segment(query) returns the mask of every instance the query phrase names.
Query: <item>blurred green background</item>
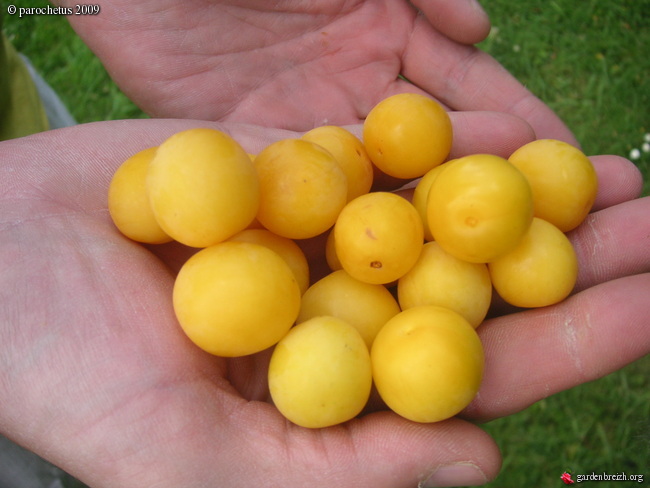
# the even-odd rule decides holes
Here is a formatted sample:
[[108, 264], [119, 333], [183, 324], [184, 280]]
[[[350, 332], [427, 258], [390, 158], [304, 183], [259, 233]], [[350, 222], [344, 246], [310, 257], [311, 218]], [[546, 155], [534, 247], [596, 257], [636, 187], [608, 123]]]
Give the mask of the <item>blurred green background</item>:
[[[577, 136], [587, 154], [615, 154], [632, 157], [645, 176], [645, 195], [649, 194], [650, 144], [644, 146], [644, 138], [650, 131], [650, 0], [528, 0], [522, 3], [511, 0], [483, 0], [482, 4], [492, 18], [493, 30], [480, 47], [489, 52], [562, 117]], [[576, 473], [645, 474], [645, 482], [650, 482], [650, 356], [612, 375], [545, 399], [516, 415], [491, 422], [484, 427], [498, 442], [504, 458], [502, 473], [489, 487], [563, 487], [560, 477], [567, 468]], [[79, 122], [146, 117], [113, 83], [99, 61], [73, 32], [63, 16], [34, 16], [20, 19], [6, 15], [6, 4], [2, 10], [6, 33], [18, 50], [25, 54], [59, 94]], [[43, 6], [47, 2], [18, 0], [10, 3], [20, 6]], [[630, 483], [600, 481], [598, 487], [637, 485]]]
[[650, 0], [527, 0], [523, 2], [504, 0], [483, 0], [482, 4], [490, 15], [493, 26], [491, 34], [480, 46], [495, 57], [534, 93], [554, 109], [573, 131], [587, 154], [616, 154], [628, 157], [634, 148], [642, 154], [634, 161], [646, 175], [645, 195], [648, 195], [648, 183], [650, 152], [640, 150], [650, 126]]
[[[650, 0], [529, 0], [522, 2], [503, 0], [484, 0], [482, 4], [491, 16], [493, 27], [492, 33], [482, 46], [558, 113], [574, 132], [587, 154], [616, 154], [627, 157], [639, 155], [634, 161], [645, 176], [644, 194], [649, 195], [650, 154], [644, 140], [650, 129]], [[517, 415], [490, 423], [486, 427], [500, 445], [504, 459], [502, 472], [490, 487], [555, 487], [564, 485], [559, 476], [569, 468], [574, 474], [609, 473], [644, 474], [644, 483], [650, 483], [650, 358], [647, 357], [617, 373], [543, 400]], [[633, 482], [598, 481], [590, 483], [599, 487], [639, 485]]]

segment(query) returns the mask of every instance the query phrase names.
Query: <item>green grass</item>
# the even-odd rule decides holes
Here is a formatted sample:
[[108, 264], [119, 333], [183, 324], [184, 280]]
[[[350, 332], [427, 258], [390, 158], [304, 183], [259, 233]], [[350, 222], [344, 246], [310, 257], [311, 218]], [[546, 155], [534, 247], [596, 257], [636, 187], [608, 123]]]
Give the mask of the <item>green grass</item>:
[[[616, 154], [628, 157], [632, 148], [640, 148], [645, 134], [650, 132], [650, 58], [646, 50], [650, 43], [650, 0], [529, 0], [522, 2], [507, 0], [482, 0], [495, 28], [481, 47], [493, 55], [534, 93], [551, 106], [572, 130], [588, 154]], [[616, 373], [541, 401], [521, 413], [489, 423], [484, 427], [496, 440], [502, 451], [504, 462], [500, 475], [489, 487], [552, 487], [565, 486], [559, 478], [566, 468], [576, 474], [611, 473], [643, 474], [646, 482], [650, 481], [650, 356]], [[636, 163], [645, 176], [645, 195], [650, 194], [650, 153], [643, 152]], [[600, 487], [633, 485], [625, 482], [591, 482]]]
[[[650, 476], [650, 368], [650, 358], [645, 358], [616, 373], [601, 379], [572, 389], [540, 401], [521, 413], [486, 424], [485, 428], [494, 438], [502, 449], [503, 467], [497, 479], [485, 486], [503, 488], [528, 486], [543, 487], [564, 486], [559, 478], [565, 470], [571, 470], [574, 474], [603, 473], [643, 474], [647, 481]], [[599, 487], [618, 486], [632, 486], [624, 483], [610, 483], [598, 482]]]
[[[482, 0], [496, 28], [481, 47], [491, 53], [528, 87], [554, 109], [572, 129], [588, 154], [616, 154], [628, 157], [632, 148], [641, 148], [644, 135], [650, 131], [650, 55], [645, 51], [650, 45], [650, 0], [528, 0], [524, 2], [509, 0]], [[650, 481], [650, 356], [614, 374], [543, 400], [518, 414], [486, 424], [485, 429], [497, 440], [505, 460], [501, 474], [489, 487], [564, 487], [559, 477], [568, 468], [576, 474], [596, 472], [642, 474]], [[27, 55], [61, 96], [79, 122], [140, 117], [145, 116], [112, 82], [99, 62], [76, 36], [62, 17], [34, 17], [19, 19], [5, 15], [5, 30], [18, 49]], [[650, 194], [650, 153], [643, 152], [636, 163], [645, 175], [645, 195]], [[596, 482], [600, 488], [632, 486], [632, 483]], [[46, 2], [21, 0], [13, 3], [19, 6], [40, 6]]]
[[[650, 41], [650, 0], [528, 0], [524, 2], [513, 2], [509, 0], [484, 0], [483, 5], [490, 15], [495, 28], [489, 38], [480, 45], [493, 55], [534, 93], [554, 109], [573, 131], [587, 154], [616, 154], [628, 157], [632, 148], [640, 148], [645, 134], [650, 132], [650, 57], [647, 52]], [[641, 158], [635, 161], [646, 177], [645, 195], [649, 195], [650, 153], [643, 153]]]
[[[81, 123], [97, 121], [147, 117], [144, 113], [120, 91], [110, 78], [100, 61], [74, 32], [64, 16], [52, 16], [38, 15], [20, 18], [16, 15], [12, 16], [6, 15], [6, 10], [3, 6], [2, 13], [5, 33], [17, 50], [27, 56], [41, 74], [59, 95], [77, 121]], [[16, 0], [9, 3], [19, 7], [36, 7], [47, 6], [49, 2], [41, 0]]]

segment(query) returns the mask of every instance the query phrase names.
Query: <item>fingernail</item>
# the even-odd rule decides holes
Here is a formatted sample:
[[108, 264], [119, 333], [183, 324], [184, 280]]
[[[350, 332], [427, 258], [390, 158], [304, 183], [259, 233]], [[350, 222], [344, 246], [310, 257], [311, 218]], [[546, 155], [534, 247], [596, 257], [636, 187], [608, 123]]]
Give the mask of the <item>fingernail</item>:
[[482, 6], [478, 0], [469, 0], [469, 2], [470, 6], [478, 12], [480, 12], [484, 14], [484, 15], [488, 15], [487, 14]]
[[438, 468], [425, 480], [418, 484], [418, 488], [450, 487], [467, 486], [472, 486], [484, 484], [488, 481], [482, 470], [472, 463], [463, 462], [447, 465], [443, 465]]

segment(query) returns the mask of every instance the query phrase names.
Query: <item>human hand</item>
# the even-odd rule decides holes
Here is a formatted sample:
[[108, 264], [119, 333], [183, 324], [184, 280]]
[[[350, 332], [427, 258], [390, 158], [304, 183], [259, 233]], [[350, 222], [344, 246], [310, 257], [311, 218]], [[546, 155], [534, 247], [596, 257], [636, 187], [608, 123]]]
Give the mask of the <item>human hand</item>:
[[[187, 251], [170, 245], [144, 247], [125, 238], [112, 225], [106, 207], [107, 186], [118, 164], [137, 151], [157, 144], [176, 131], [205, 124], [194, 121], [147, 120], [98, 123], [0, 143], [0, 199], [0, 281], [0, 382], [5, 393], [0, 408], [0, 432], [50, 460], [92, 487], [211, 486], [316, 486], [395, 487], [481, 484], [495, 476], [501, 463], [497, 447], [479, 427], [458, 417], [435, 424], [415, 424], [387, 411], [375, 411], [340, 426], [310, 431], [290, 424], [267, 402], [266, 371], [268, 352], [229, 361], [203, 353], [186, 339], [174, 319], [170, 298], [175, 268]], [[557, 306], [492, 319], [479, 328], [487, 355], [485, 382], [478, 397], [464, 414], [483, 420], [518, 411], [539, 398], [612, 371], [650, 351], [647, 293], [649, 279], [647, 200], [632, 200], [639, 192], [639, 173], [625, 160], [614, 156], [593, 158], [602, 183], [595, 212], [584, 227], [573, 233], [582, 268], [578, 293]], [[472, 149], [456, 143], [453, 158], [476, 149], [506, 155], [532, 137], [525, 127], [502, 115], [476, 114], [452, 114], [458, 141], [473, 141]], [[211, 124], [229, 132], [250, 152], [256, 152], [273, 140], [296, 134], [247, 126]], [[489, 129], [502, 120], [510, 123], [508, 147], [496, 145]]]
[[[515, 114], [530, 123], [540, 138], [555, 138], [576, 144], [575, 138], [560, 119], [490, 56], [471, 45], [483, 39], [489, 32], [489, 18], [473, 0], [351, 1], [273, 2], [272, 6], [257, 1], [128, 1], [112, 0], [103, 2], [99, 16], [69, 16], [72, 26], [102, 61], [115, 81], [130, 98], [152, 116], [242, 122], [301, 131], [325, 124], [358, 124], [379, 101], [397, 92], [423, 92], [432, 95], [453, 111], [488, 110]], [[58, 4], [72, 6], [72, 1], [58, 0]]]

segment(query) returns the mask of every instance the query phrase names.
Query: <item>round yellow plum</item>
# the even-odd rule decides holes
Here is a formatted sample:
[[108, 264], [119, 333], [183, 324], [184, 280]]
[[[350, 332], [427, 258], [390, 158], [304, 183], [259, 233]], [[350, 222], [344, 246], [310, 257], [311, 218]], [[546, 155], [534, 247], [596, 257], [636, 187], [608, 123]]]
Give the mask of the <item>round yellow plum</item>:
[[423, 223], [424, 237], [426, 241], [433, 241], [433, 236], [429, 227], [427, 214], [428, 208], [428, 199], [430, 190], [433, 183], [442, 169], [444, 169], [445, 165], [439, 165], [426, 173], [417, 184], [413, 192], [412, 203], [418, 212], [421, 218]]
[[423, 227], [420, 217], [413, 205], [403, 197], [387, 192], [373, 192], [358, 197], [347, 204], [341, 212], [334, 227], [334, 241], [337, 258], [345, 271], [358, 280], [375, 284], [386, 284], [397, 280], [411, 268], [418, 258], [424, 242]]
[[528, 232], [516, 248], [488, 265], [494, 288], [506, 302], [519, 307], [542, 307], [560, 302], [570, 294], [575, 285], [578, 272], [578, 262], [573, 246], [565, 234], [552, 224], [536, 217]]
[[212, 354], [227, 357], [243, 356], [259, 352], [272, 346], [285, 336], [294, 323], [300, 309], [300, 290], [292, 271], [284, 260], [275, 252], [259, 244], [225, 241], [201, 250], [187, 260], [178, 273], [173, 290], [173, 305], [176, 316], [185, 334], [200, 348]]
[[271, 144], [261, 151], [254, 160], [260, 179], [260, 205], [257, 218], [264, 227], [279, 235], [294, 239], [306, 239], [323, 233], [332, 227], [339, 213], [347, 201], [348, 184], [345, 174], [332, 154], [318, 145], [309, 141], [298, 139], [284, 139]]
[[268, 376], [269, 391], [274, 404], [287, 419], [300, 426], [310, 428], [320, 428], [335, 425], [350, 420], [361, 412], [368, 400], [372, 384], [372, 376], [369, 352], [361, 336], [354, 327], [342, 320], [334, 317], [319, 316], [297, 325], [275, 346], [269, 365]]
[[372, 108], [363, 124], [363, 141], [372, 162], [383, 172], [391, 176], [404, 179], [420, 177], [445, 160], [451, 150], [453, 135], [451, 121], [445, 109], [436, 101], [423, 95], [411, 93], [402, 93], [385, 98]]
[[574, 229], [583, 221], [591, 209], [595, 200], [598, 188], [597, 174], [589, 158], [579, 149], [565, 142], [551, 139], [541, 139], [529, 143], [521, 147], [510, 156], [509, 161], [525, 175], [532, 187], [535, 216], [550, 222], [564, 232]]
[[336, 254], [335, 238], [335, 234], [333, 228], [328, 234], [326, 241], [325, 248], [325, 256], [327, 264], [331, 271], [341, 270], [342, 266]]
[[441, 421], [456, 415], [466, 407], [476, 395], [482, 381], [484, 362], [483, 346], [475, 330], [462, 316], [446, 308], [435, 306], [419, 306], [403, 311], [394, 317], [380, 330], [372, 346], [371, 359], [374, 382], [381, 397], [390, 409], [409, 420], [426, 423]]
[[229, 241], [248, 242], [262, 245], [267, 247], [281, 256], [289, 266], [293, 272], [302, 294], [306, 291], [309, 286], [310, 278], [309, 264], [304, 253], [295, 241], [285, 237], [279, 236], [266, 229], [252, 229], [248, 228], [229, 239]]
[[182, 131], [171, 136], [161, 144], [149, 165], [146, 186], [150, 204], [156, 219], [166, 233], [183, 244], [193, 247], [206, 247], [222, 241], [247, 227], [255, 217], [259, 201], [259, 184], [254, 165], [246, 152], [232, 137], [218, 130], [199, 128]]
[[444, 250], [462, 260], [479, 263], [489, 262], [510, 251], [517, 245], [529, 228], [533, 217], [533, 204], [531, 188], [524, 175], [508, 161], [500, 157], [486, 154], [477, 154], [460, 158], [445, 164], [431, 186], [428, 199], [427, 216], [432, 236]]
[[400, 312], [399, 304], [385, 286], [362, 282], [352, 277], [345, 270], [338, 270], [324, 277], [309, 287], [302, 297], [300, 310], [297, 320], [297, 324], [318, 316], [332, 316], [340, 318], [355, 327], [359, 331], [369, 349], [378, 332], [389, 319]]
[[150, 205], [146, 190], [146, 181], [149, 164], [158, 149], [154, 147], [140, 151], [126, 160], [118, 167], [111, 180], [108, 192], [108, 209], [113, 222], [121, 233], [133, 240], [144, 243], [159, 244], [171, 241], [171, 237], [165, 233], [156, 220]]
[[373, 182], [373, 166], [362, 142], [353, 134], [343, 127], [328, 125], [314, 128], [303, 135], [302, 139], [315, 143], [327, 150], [333, 155], [346, 175], [348, 184], [348, 190], [347, 201], [369, 192]]
[[460, 314], [475, 328], [481, 324], [487, 313], [492, 299], [492, 285], [487, 266], [482, 263], [472, 263], [458, 259], [442, 249], [436, 241], [426, 243], [418, 260], [408, 273], [399, 279], [397, 289], [399, 304], [402, 310], [423, 305], [436, 305], [451, 309]]

